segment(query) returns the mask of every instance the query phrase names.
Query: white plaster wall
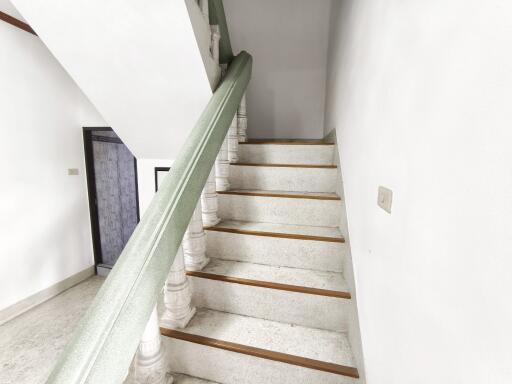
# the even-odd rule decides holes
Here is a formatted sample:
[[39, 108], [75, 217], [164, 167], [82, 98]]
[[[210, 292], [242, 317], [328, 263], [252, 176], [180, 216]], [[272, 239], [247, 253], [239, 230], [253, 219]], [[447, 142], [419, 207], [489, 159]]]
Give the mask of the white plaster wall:
[[[462, 384], [503, 384], [512, 382], [512, 301], [510, 297], [512, 290], [512, 150], [512, 107], [512, 52], [512, 2], [504, 0], [475, 1], [409, 0], [338, 0], [333, 3], [325, 132], [336, 127], [339, 142], [367, 378], [369, 384], [426, 384], [439, 383]], [[390, 187], [394, 192], [391, 216], [376, 206], [378, 185]]]
[[22, 16], [14, 6], [9, 0], [0, 0], [0, 11], [1, 11], [9, 15], [18, 19], [19, 20], [26, 22], [24, 18]]
[[[53, 285], [93, 265], [93, 259], [85, 171], [82, 130], [82, 125], [105, 125], [104, 121], [38, 38], [5, 23], [0, 21], [0, 155], [0, 310]], [[11, 4], [4, 0], [0, 0], [0, 9], [13, 14]], [[80, 176], [67, 176], [67, 168], [79, 168]]]
[[11, 0], [15, 6], [40, 36], [43, 41], [137, 158], [174, 158], [211, 97], [211, 90], [184, 1], [157, 0], [149, 2], [130, 0], [78, 0], [74, 1], [58, 0], [34, 1], [30, 0]]
[[326, 70], [330, 0], [223, 0], [234, 53], [247, 49], [254, 57], [253, 75], [248, 90], [248, 136], [254, 138], [319, 138], [323, 137]]

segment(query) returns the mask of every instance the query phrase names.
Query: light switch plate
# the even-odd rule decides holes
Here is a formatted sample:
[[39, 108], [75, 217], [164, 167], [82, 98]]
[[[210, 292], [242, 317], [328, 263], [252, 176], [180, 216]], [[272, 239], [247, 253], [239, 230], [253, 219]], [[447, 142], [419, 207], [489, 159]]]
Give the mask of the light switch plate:
[[393, 193], [391, 190], [382, 186], [379, 186], [378, 193], [378, 206], [382, 208], [382, 209], [391, 214], [392, 201]]
[[68, 169], [68, 175], [71, 176], [75, 176], [79, 175], [79, 169], [75, 168], [72, 168]]

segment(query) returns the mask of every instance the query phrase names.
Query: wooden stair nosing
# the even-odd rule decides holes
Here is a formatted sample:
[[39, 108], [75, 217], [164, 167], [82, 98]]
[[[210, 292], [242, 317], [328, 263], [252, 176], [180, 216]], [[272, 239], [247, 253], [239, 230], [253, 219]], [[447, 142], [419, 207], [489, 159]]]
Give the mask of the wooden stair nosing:
[[185, 273], [189, 276], [212, 280], [243, 285], [279, 290], [287, 291], [291, 292], [309, 294], [313, 295], [343, 299], [351, 299], [351, 295], [350, 292], [342, 291], [338, 291], [316, 288], [270, 282], [257, 280], [234, 277], [199, 271], [188, 271]]
[[232, 191], [217, 191], [217, 194], [234, 195], [261, 197], [291, 198], [298, 199], [326, 200], [331, 201], [339, 201], [342, 199], [338, 196], [326, 196], [318, 195], [294, 194], [278, 193], [268, 192]]
[[37, 34], [32, 28], [30, 25], [8, 14], [4, 12], [0, 11], [0, 20], [1, 20], [13, 26], [37, 36]]
[[331, 142], [317, 141], [311, 141], [289, 140], [260, 140], [252, 139], [254, 140], [249, 140], [245, 142], [239, 142], [240, 145], [259, 145], [263, 144], [268, 145], [268, 144], [273, 145], [335, 145]]
[[345, 243], [345, 239], [343, 237], [339, 238], [323, 236], [282, 233], [261, 231], [247, 230], [240, 229], [236, 228], [223, 227], [215, 226], [211, 226], [207, 227], [204, 227], [204, 230], [219, 232], [231, 233], [245, 235], [249, 235], [267, 237], [282, 238], [300, 240], [318, 241], [340, 243]]
[[264, 349], [226, 341], [211, 338], [187, 333], [181, 331], [164, 328], [160, 328], [161, 335], [168, 337], [211, 347], [261, 358], [326, 372], [354, 378], [359, 378], [359, 374], [357, 368], [352, 367], [293, 355]]
[[297, 168], [318, 169], [337, 169], [337, 165], [322, 165], [300, 164], [281, 164], [275, 163], [277, 164], [271, 163], [253, 163], [240, 162], [236, 163], [230, 163], [231, 166], [243, 166], [260, 167], [264, 167], [287, 168]]

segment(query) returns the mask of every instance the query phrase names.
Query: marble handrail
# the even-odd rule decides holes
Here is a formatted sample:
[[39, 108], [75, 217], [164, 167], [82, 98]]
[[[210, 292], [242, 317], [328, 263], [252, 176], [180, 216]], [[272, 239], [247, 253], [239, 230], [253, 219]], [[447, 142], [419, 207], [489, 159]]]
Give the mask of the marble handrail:
[[249, 82], [252, 69], [252, 57], [246, 52], [241, 52], [231, 63], [224, 79], [213, 95], [174, 163], [172, 172], [165, 179], [111, 272], [79, 325], [72, 339], [66, 347], [47, 382], [52, 384], [121, 383], [126, 376], [142, 335], [155, 306], [204, 186]]

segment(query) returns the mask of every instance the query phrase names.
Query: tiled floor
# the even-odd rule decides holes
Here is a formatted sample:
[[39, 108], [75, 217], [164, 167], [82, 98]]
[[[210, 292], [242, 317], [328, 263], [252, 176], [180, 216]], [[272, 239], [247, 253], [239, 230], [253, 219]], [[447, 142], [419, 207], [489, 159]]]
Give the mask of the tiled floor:
[[44, 383], [64, 347], [72, 335], [74, 329], [99, 289], [104, 279], [99, 277], [92, 277], [46, 302], [10, 321], [0, 327], [0, 384], [35, 384]]

